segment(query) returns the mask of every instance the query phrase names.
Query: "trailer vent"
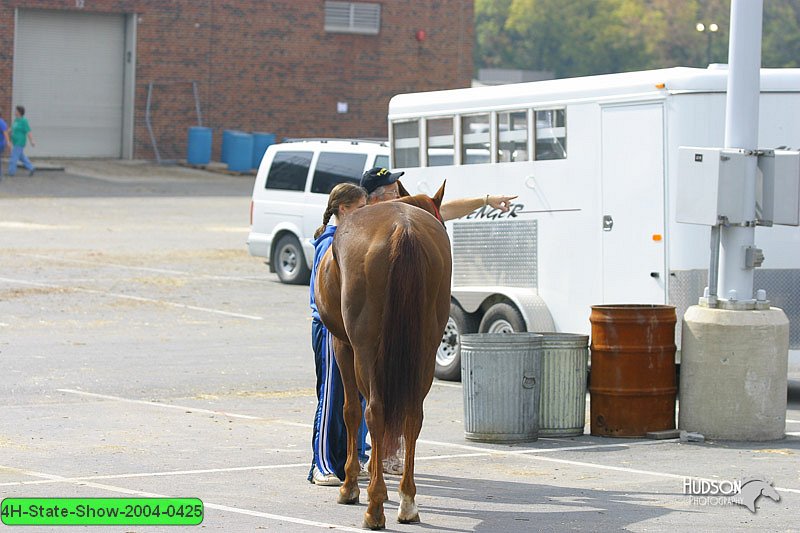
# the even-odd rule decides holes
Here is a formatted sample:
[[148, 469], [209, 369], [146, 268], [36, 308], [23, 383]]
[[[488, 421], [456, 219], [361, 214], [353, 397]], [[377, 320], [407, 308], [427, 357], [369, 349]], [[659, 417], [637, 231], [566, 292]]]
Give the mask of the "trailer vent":
[[380, 30], [380, 11], [381, 5], [376, 3], [325, 1], [325, 31], [335, 33], [350, 33], [376, 35]]
[[503, 220], [502, 221], [456, 222], [453, 226], [453, 288], [472, 286], [500, 286], [533, 289], [538, 288], [537, 239], [537, 220]]

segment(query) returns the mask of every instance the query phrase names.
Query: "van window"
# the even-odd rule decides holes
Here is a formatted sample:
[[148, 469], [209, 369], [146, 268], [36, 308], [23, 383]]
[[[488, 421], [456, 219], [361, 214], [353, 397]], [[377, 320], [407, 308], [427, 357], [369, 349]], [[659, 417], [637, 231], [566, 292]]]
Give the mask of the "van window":
[[373, 166], [375, 167], [390, 168], [390, 161], [389, 156], [383, 155], [380, 155], [376, 156], [375, 161]]
[[274, 156], [265, 185], [265, 189], [275, 189], [299, 191], [304, 191], [313, 152], [287, 151], [280, 151]]
[[321, 152], [318, 158], [311, 187], [311, 192], [318, 193], [329, 194], [333, 187], [339, 183], [344, 182], [359, 183], [366, 163], [367, 155], [362, 154], [326, 152]]

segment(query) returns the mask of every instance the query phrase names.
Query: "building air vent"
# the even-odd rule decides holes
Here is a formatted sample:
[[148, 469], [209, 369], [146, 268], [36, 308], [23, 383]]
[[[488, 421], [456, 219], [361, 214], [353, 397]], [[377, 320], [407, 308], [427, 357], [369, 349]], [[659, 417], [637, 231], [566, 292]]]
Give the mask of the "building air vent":
[[378, 34], [380, 29], [380, 4], [374, 3], [325, 1], [325, 31], [340, 33]]

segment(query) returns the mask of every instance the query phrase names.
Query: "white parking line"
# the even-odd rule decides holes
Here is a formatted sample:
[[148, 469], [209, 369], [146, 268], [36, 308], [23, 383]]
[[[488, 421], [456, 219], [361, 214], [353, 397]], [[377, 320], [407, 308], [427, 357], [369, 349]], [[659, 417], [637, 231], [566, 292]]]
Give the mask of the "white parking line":
[[254, 282], [263, 284], [264, 279], [258, 278], [252, 278], [203, 274], [199, 274], [195, 272], [167, 269], [126, 265], [117, 263], [65, 258], [54, 258], [51, 256], [40, 254], [23, 254], [18, 255], [40, 259], [46, 259], [50, 262], [72, 263], [108, 267], [112, 267], [122, 269], [184, 276], [194, 278], [234, 281]]
[[221, 310], [190, 305], [162, 300], [124, 294], [98, 290], [52, 284], [0, 277], [0, 282], [66, 290], [113, 297], [117, 298], [144, 302], [211, 313], [238, 318], [253, 320], [263, 320], [264, 317], [230, 312]]
[[437, 379], [433, 381], [433, 385], [450, 388], [456, 388], [461, 389], [463, 385], [459, 384], [451, 383], [443, 381]]
[[[251, 471], [285, 469], [303, 467], [307, 469], [309, 465], [308, 461], [303, 463], [296, 463], [276, 465], [262, 465], [247, 467], [237, 467], [175, 471], [136, 473], [101, 475], [73, 477], [69, 478], [63, 477], [46, 478], [34, 481], [24, 481], [6, 482], [0, 483], [0, 486], [19, 486], [47, 484], [68, 482], [70, 483], [82, 481], [140, 478], [145, 477], [162, 477], [205, 474], [212, 473], [223, 473], [245, 471]], [[28, 471], [0, 465], [0, 469], [3, 469], [28, 475], [32, 475]]]
[[142, 400], [138, 400], [77, 390], [69, 389], [57, 389], [58, 392], [102, 399], [152, 406], [202, 413], [226, 416], [232, 418], [237, 418], [253, 420], [267, 420], [262, 417], [211, 410], [193, 407]]
[[[332, 530], [363, 533], [363, 530], [329, 523], [319, 522], [288, 516], [274, 514], [211, 503], [203, 501], [204, 508], [224, 511], [278, 521], [291, 523]], [[133, 495], [133, 496], [165, 498], [170, 496], [124, 488], [105, 484], [94, 483], [89, 481], [75, 481], [60, 476], [27, 470], [10, 468], [8, 469], [34, 477], [39, 477], [52, 482], [64, 482], [104, 490], [115, 493]]]
[[[428, 456], [417, 456], [417, 460], [425, 461], [486, 456], [520, 456], [540, 461], [551, 462], [611, 471], [616, 471], [677, 479], [683, 479], [695, 476], [629, 468], [579, 461], [542, 456], [541, 454], [581, 450], [658, 445], [670, 443], [674, 443], [676, 439], [652, 440], [579, 446], [567, 446], [556, 448], [513, 450], [501, 450], [471, 445], [419, 439], [420, 443], [467, 450], [471, 453]], [[215, 414], [238, 418], [258, 420], [268, 420], [282, 424], [310, 428], [311, 424], [304, 424], [275, 419], [268, 419], [247, 415], [202, 409], [179, 405], [132, 399], [69, 389], [56, 389], [60, 392], [151, 406], [178, 409], [186, 411]], [[793, 493], [800, 494], [800, 489], [794, 489], [779, 487], [775, 487], [776, 490]]]

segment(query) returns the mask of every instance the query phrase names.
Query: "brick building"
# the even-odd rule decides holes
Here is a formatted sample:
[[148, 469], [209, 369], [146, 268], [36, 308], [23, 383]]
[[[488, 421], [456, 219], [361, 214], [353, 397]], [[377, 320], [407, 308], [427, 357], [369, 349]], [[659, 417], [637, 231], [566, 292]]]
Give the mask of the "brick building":
[[470, 86], [472, 76], [473, 0], [371, 0], [367, 2], [336, 2], [309, 0], [0, 0], [0, 81], [0, 107], [6, 120], [13, 118], [13, 105], [24, 104], [38, 145], [27, 152], [34, 156], [154, 158], [153, 138], [162, 158], [185, 158], [187, 128], [201, 123], [214, 129], [214, 153], [217, 158], [223, 128], [276, 133], [278, 137], [387, 137], [387, 102], [396, 93]]

